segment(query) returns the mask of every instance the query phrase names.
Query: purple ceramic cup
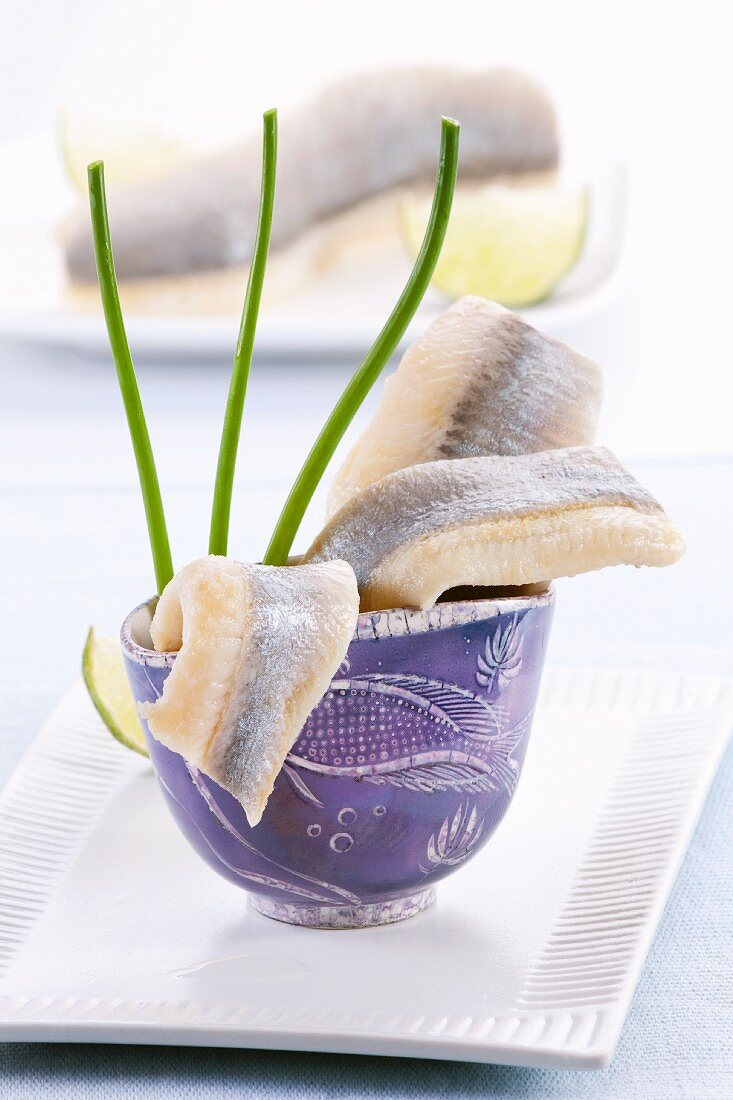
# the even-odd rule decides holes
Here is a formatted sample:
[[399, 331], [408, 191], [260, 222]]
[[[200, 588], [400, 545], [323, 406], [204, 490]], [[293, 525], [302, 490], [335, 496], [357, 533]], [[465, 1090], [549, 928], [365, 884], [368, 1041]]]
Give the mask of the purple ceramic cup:
[[[434, 886], [482, 848], [503, 818], [516, 788], [527, 747], [553, 611], [553, 593], [514, 598], [442, 603], [426, 611], [395, 610], [361, 614], [347, 656], [326, 693], [309, 717], [278, 776], [261, 822], [253, 829], [235, 798], [145, 731], [152, 763], [173, 817], [192, 846], [215, 871], [249, 892], [251, 905], [260, 913], [288, 923], [323, 928], [365, 927], [397, 921], [422, 911], [434, 901]], [[158, 699], [176, 654], [153, 652], [150, 640], [151, 603], [142, 604], [127, 617], [120, 635], [131, 688], [138, 703]]]

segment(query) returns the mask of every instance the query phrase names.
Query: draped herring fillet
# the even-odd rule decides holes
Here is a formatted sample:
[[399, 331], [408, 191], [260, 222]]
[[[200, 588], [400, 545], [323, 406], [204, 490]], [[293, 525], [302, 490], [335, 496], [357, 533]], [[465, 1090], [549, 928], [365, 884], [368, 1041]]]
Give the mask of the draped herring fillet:
[[[461, 179], [488, 179], [503, 173], [521, 174], [555, 168], [558, 160], [558, 138], [553, 107], [543, 90], [523, 75], [507, 71], [458, 72], [440, 68], [401, 68], [351, 77], [325, 89], [312, 104], [281, 114], [276, 198], [271, 241], [273, 251], [284, 248], [311, 227], [335, 215], [410, 184], [434, 181], [441, 115], [452, 115], [461, 122]], [[257, 221], [261, 164], [261, 138], [258, 134], [231, 149], [173, 171], [168, 176], [119, 188], [115, 195], [113, 228], [116, 270], [120, 280], [143, 280], [240, 266], [249, 263]], [[65, 231], [66, 264], [72, 282], [93, 283], [97, 278], [87, 210], [79, 211]]]
[[329, 517], [365, 486], [398, 469], [433, 460], [489, 455], [519, 454], [593, 443], [602, 399], [602, 374], [596, 363], [556, 341], [542, 335], [515, 314], [483, 298], [469, 295], [458, 300], [407, 350], [396, 373], [386, 381], [382, 398], [371, 421], [336, 475], [326, 504]]
[[243, 805], [250, 825], [258, 824], [283, 761], [345, 655], [354, 630], [358, 613], [358, 594], [352, 568], [341, 560], [310, 566], [270, 567], [244, 564], [213, 556], [195, 561], [181, 570], [163, 591], [150, 629], [156, 651], [179, 650], [160, 699], [140, 710], [154, 736], [233, 794]]
[[427, 608], [446, 590], [463, 585], [492, 586], [535, 584], [616, 564], [663, 565], [674, 563], [684, 551], [683, 541], [660, 506], [606, 448], [579, 447], [524, 455], [443, 460], [399, 470], [370, 485], [334, 515], [301, 560], [315, 562], [343, 558], [353, 566], [359, 587], [362, 612], [404, 606]]

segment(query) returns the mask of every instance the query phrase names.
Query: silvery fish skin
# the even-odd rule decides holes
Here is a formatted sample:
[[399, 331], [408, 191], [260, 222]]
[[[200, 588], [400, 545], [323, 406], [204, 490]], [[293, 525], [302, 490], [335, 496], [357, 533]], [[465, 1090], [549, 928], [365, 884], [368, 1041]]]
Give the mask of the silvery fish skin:
[[326, 506], [329, 517], [367, 485], [398, 469], [440, 459], [527, 453], [593, 443], [602, 401], [602, 374], [597, 364], [558, 341], [545, 337], [515, 314], [483, 298], [468, 295], [458, 300], [407, 350], [396, 373], [385, 382], [383, 396], [370, 423], [335, 476]]
[[606, 448], [576, 447], [524, 455], [443, 460], [399, 470], [368, 486], [333, 516], [301, 560], [315, 562], [339, 558], [350, 562], [358, 581], [362, 611], [408, 606], [429, 608], [444, 591], [463, 585], [492, 586], [537, 584], [614, 564], [663, 565], [674, 563], [684, 551], [682, 539], [658, 503]]
[[184, 567], [163, 591], [150, 629], [156, 650], [178, 650], [176, 660], [164, 686], [162, 697], [141, 711], [154, 737], [225, 788], [242, 803], [251, 826], [259, 821], [277, 775], [292, 744], [346, 654], [358, 616], [358, 594], [352, 569], [343, 561], [317, 566], [270, 567], [250, 565], [211, 555]]
[[[461, 178], [489, 178], [504, 173], [524, 173], [555, 168], [558, 160], [558, 137], [553, 107], [543, 90], [523, 75], [507, 71], [458, 72], [437, 68], [403, 68], [349, 78], [327, 89], [306, 108], [281, 113], [276, 197], [271, 242], [274, 250], [288, 245], [308, 228], [344, 210], [403, 186], [435, 179], [440, 115], [452, 115], [461, 122]], [[118, 190], [111, 217], [117, 275], [124, 281], [246, 265], [250, 259], [258, 213], [261, 163], [261, 138], [258, 134], [230, 150], [179, 169], [162, 178]], [[65, 256], [69, 277], [77, 283], [92, 283], [97, 278], [87, 211], [80, 211], [66, 230]]]

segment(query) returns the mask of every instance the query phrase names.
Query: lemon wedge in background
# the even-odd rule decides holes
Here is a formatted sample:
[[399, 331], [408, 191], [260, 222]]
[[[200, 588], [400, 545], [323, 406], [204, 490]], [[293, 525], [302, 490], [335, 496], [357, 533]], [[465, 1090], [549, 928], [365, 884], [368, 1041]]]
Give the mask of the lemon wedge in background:
[[104, 160], [107, 180], [113, 186], [126, 184], [157, 177], [182, 164], [194, 160], [201, 152], [194, 143], [161, 131], [153, 126], [145, 127], [106, 118], [98, 115], [67, 112], [61, 114], [58, 125], [58, 143], [68, 178], [77, 189], [85, 193], [87, 189], [87, 165], [96, 160]]
[[90, 628], [83, 651], [82, 670], [85, 684], [94, 705], [112, 735], [125, 746], [148, 757], [144, 736], [126, 674], [118, 637], [97, 637], [94, 628]]
[[[552, 185], [517, 187], [495, 184], [456, 193], [446, 238], [433, 278], [433, 284], [451, 296], [475, 294], [509, 307], [519, 307], [535, 303], [546, 297], [577, 260], [582, 247], [587, 219], [588, 199], [586, 190], [565, 190]], [[411, 254], [416, 257], [428, 221], [430, 201], [407, 197], [401, 208], [401, 226], [404, 240]]]

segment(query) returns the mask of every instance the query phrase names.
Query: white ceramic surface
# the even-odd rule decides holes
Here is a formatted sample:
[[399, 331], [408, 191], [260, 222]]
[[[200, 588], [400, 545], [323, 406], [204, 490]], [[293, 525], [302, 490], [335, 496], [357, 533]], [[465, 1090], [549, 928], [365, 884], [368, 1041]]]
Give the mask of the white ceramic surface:
[[505, 821], [482, 855], [439, 888], [436, 906], [402, 925], [330, 934], [277, 924], [248, 909], [240, 891], [219, 880], [193, 855], [167, 815], [147, 763], [108, 738], [79, 683], [70, 690], [33, 744], [0, 799], [0, 1040], [53, 1040], [265, 1047], [430, 1057], [560, 1067], [599, 1067], [611, 1059], [653, 933], [726, 741], [733, 709], [733, 683], [715, 677], [576, 669], [547, 672], [523, 781]]

